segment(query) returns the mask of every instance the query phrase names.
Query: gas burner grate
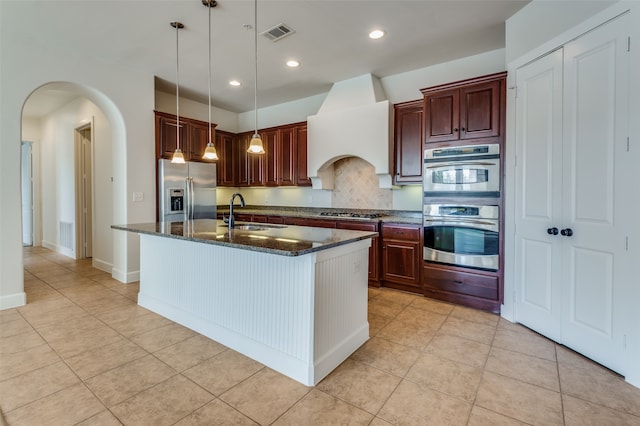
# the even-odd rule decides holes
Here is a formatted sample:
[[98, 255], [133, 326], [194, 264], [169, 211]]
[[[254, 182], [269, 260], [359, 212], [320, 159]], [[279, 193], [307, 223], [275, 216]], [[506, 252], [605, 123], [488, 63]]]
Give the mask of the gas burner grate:
[[348, 212], [331, 211], [327, 212], [321, 212], [319, 216], [336, 217], [361, 218], [364, 219], [373, 219], [382, 217], [383, 215], [379, 213], [362, 213]]

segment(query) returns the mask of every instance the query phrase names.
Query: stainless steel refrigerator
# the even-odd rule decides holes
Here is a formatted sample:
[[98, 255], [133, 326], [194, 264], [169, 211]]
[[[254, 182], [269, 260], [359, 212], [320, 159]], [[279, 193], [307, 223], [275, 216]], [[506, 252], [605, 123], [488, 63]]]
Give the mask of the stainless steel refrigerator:
[[193, 219], [216, 218], [216, 164], [210, 163], [188, 162], [184, 164], [173, 164], [170, 160], [160, 159], [158, 166], [158, 212], [160, 221], [181, 221]]

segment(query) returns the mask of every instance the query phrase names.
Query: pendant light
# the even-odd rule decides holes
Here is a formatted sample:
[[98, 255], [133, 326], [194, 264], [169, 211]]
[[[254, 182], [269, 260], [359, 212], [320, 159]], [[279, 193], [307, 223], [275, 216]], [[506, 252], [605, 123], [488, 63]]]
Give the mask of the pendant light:
[[209, 32], [208, 47], [209, 47], [208, 54], [208, 85], [209, 89], [208, 102], [208, 141], [202, 158], [208, 160], [218, 160], [219, 158], [215, 147], [212, 138], [211, 111], [212, 107], [211, 106], [211, 9], [217, 6], [217, 1], [213, 0], [202, 0], [203, 5], [208, 6], [208, 28]]
[[178, 34], [180, 29], [184, 28], [183, 24], [177, 21], [171, 22], [171, 26], [176, 29], [176, 149], [173, 154], [171, 161], [171, 163], [184, 164], [185, 162], [184, 156], [180, 148], [180, 132], [179, 109], [179, 55]]
[[253, 154], [264, 154], [265, 152], [262, 141], [257, 129], [257, 119], [258, 115], [257, 102], [257, 71], [258, 67], [257, 40], [257, 0], [254, 0], [254, 48], [255, 58], [254, 91], [254, 99], [255, 121], [254, 133], [251, 139], [247, 152]]

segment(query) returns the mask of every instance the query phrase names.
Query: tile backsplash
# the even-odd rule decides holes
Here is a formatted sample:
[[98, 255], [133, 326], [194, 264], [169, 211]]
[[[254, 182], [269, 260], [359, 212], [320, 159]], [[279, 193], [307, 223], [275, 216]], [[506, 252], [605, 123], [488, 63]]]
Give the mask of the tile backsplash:
[[337, 208], [347, 208], [370, 209], [391, 210], [393, 207], [393, 197], [391, 189], [380, 189], [379, 182], [374, 167], [366, 161], [357, 157], [348, 157], [334, 162], [335, 184], [335, 188], [332, 192], [332, 207]]

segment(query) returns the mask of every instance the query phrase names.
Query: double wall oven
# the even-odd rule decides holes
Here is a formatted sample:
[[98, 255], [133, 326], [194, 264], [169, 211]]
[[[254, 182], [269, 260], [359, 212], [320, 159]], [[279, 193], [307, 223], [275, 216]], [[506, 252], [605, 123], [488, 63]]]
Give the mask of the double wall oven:
[[500, 195], [500, 152], [498, 144], [481, 144], [474, 145], [426, 149], [424, 153], [424, 202], [423, 206], [424, 248], [423, 258], [427, 261], [494, 271], [499, 270], [499, 253], [500, 211], [496, 201]]

